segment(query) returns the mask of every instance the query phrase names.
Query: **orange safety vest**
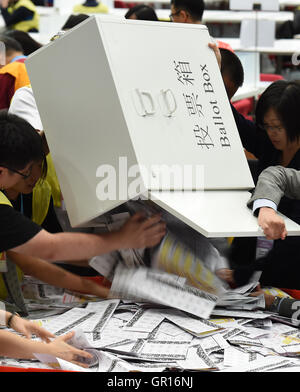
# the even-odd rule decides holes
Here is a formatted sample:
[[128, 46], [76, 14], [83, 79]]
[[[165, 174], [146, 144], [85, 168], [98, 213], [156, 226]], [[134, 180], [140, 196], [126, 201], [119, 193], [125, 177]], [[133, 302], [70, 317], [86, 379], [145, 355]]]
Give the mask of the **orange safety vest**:
[[29, 76], [28, 76], [25, 64], [21, 62], [16, 61], [6, 65], [0, 69], [0, 74], [9, 74], [15, 78], [15, 91], [20, 88], [23, 87], [28, 86], [26, 85], [30, 84]]

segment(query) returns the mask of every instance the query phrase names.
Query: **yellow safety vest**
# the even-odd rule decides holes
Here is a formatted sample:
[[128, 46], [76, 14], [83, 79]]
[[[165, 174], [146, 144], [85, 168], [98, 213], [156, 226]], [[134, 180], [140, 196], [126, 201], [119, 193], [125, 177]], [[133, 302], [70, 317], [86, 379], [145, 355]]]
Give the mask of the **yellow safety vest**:
[[32, 215], [31, 220], [37, 224], [42, 225], [47, 215], [50, 203], [51, 195], [51, 188], [46, 180], [42, 181], [40, 179], [34, 188], [32, 198]]
[[[1, 299], [5, 300], [7, 297], [7, 292], [3, 278], [1, 272], [0, 274], [0, 299]], [[0, 193], [0, 204], [8, 205], [12, 207], [13, 208], [10, 202], [6, 196], [1, 192]], [[23, 273], [17, 266], [17, 271], [20, 282], [23, 278]], [[1, 252], [0, 254], [0, 258], [1, 260], [5, 260], [6, 259], [5, 252]]]
[[47, 173], [46, 180], [48, 184], [49, 184], [51, 188], [51, 192], [53, 200], [53, 203], [55, 207], [60, 207], [61, 205], [61, 191], [60, 187], [56, 173], [53, 161], [50, 152], [47, 156]]
[[12, 13], [21, 7], [24, 7], [28, 9], [33, 12], [34, 12], [33, 17], [31, 20], [26, 20], [19, 22], [12, 26], [12, 29], [27, 32], [33, 29], [39, 30], [39, 16], [37, 12], [37, 10], [34, 4], [29, 0], [19, 0], [16, 4], [8, 8], [8, 13]]
[[61, 206], [61, 193], [53, 162], [49, 153], [47, 156], [47, 175], [45, 180], [39, 180], [35, 186], [33, 190], [32, 201], [32, 221], [38, 224], [38, 225], [42, 225], [47, 215], [49, 208], [51, 197], [52, 195], [54, 206], [59, 207]]
[[73, 9], [73, 12], [76, 13], [108, 13], [109, 10], [107, 6], [101, 3], [99, 3], [99, 5], [95, 7], [87, 7], [83, 5], [75, 5]]

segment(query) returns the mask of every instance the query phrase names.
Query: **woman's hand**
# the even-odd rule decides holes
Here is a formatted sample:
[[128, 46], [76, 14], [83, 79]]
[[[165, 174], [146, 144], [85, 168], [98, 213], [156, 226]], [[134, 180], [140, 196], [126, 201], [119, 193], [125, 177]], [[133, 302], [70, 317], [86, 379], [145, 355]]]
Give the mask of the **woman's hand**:
[[80, 366], [87, 368], [89, 364], [87, 364], [89, 359], [94, 358], [91, 354], [83, 350], [75, 348], [66, 342], [71, 339], [74, 335], [76, 331], [72, 331], [56, 338], [50, 343], [46, 344], [47, 348], [47, 353], [51, 355], [73, 363]]
[[33, 334], [40, 338], [47, 343], [50, 342], [50, 338], [54, 338], [55, 336], [51, 333], [37, 324], [36, 322], [24, 319], [16, 315], [14, 315], [12, 319], [10, 324], [11, 328], [25, 336], [25, 337], [29, 339], [31, 338]]

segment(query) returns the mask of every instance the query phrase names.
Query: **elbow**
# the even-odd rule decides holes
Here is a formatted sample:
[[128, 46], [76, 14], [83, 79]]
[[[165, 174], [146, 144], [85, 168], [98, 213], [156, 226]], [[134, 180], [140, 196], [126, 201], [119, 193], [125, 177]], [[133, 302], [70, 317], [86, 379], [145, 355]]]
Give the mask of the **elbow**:
[[43, 249], [41, 249], [40, 255], [36, 255], [39, 257], [49, 262], [55, 262], [59, 260], [59, 254], [58, 250], [59, 248], [57, 243], [57, 239], [58, 239], [56, 235], [51, 233], [47, 233], [47, 239], [44, 243], [43, 245]]

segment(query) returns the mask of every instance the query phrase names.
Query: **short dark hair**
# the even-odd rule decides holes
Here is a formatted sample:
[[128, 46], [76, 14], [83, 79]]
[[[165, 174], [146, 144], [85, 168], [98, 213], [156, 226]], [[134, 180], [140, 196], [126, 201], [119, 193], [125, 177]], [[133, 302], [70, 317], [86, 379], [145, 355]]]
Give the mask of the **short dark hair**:
[[230, 50], [224, 48], [220, 48], [221, 58], [221, 73], [222, 75], [226, 74], [238, 89], [240, 87], [243, 85], [244, 81], [244, 70], [242, 64], [240, 60], [236, 54]]
[[139, 20], [143, 20], [158, 21], [158, 18], [154, 9], [148, 5], [140, 4], [141, 5], [137, 5], [129, 9], [125, 15], [126, 20], [127, 19], [134, 14], [135, 14], [137, 19]]
[[9, 37], [3, 34], [1, 34], [0, 37], [0, 42], [2, 42], [5, 46], [6, 51], [8, 54], [12, 52], [19, 52], [23, 53], [23, 49], [20, 43], [15, 39], [11, 37]]
[[89, 15], [83, 14], [79, 14], [75, 15], [73, 14], [69, 16], [64, 25], [62, 26], [62, 30], [68, 30], [76, 26], [85, 20], [89, 18]]
[[28, 33], [23, 31], [17, 30], [7, 30], [6, 32], [5, 30], [5, 35], [18, 41], [21, 46], [22, 46], [22, 50], [25, 56], [29, 55], [38, 49], [42, 47], [42, 44], [33, 39]]
[[188, 12], [194, 20], [197, 20], [202, 21], [205, 6], [203, 0], [171, 0], [171, 5], [177, 10], [184, 10]]
[[263, 93], [257, 102], [256, 111], [256, 121], [259, 126], [263, 127], [264, 119], [265, 114], [271, 109], [275, 110], [279, 117], [286, 131], [288, 140], [291, 142], [298, 140], [300, 136], [300, 119], [299, 115], [300, 101], [300, 83], [296, 81], [279, 80], [272, 83]]
[[16, 170], [22, 170], [32, 161], [37, 162], [43, 160], [45, 155], [43, 150], [42, 139], [35, 129], [25, 120], [13, 114], [9, 114], [7, 110], [0, 110], [0, 166], [4, 166]]

